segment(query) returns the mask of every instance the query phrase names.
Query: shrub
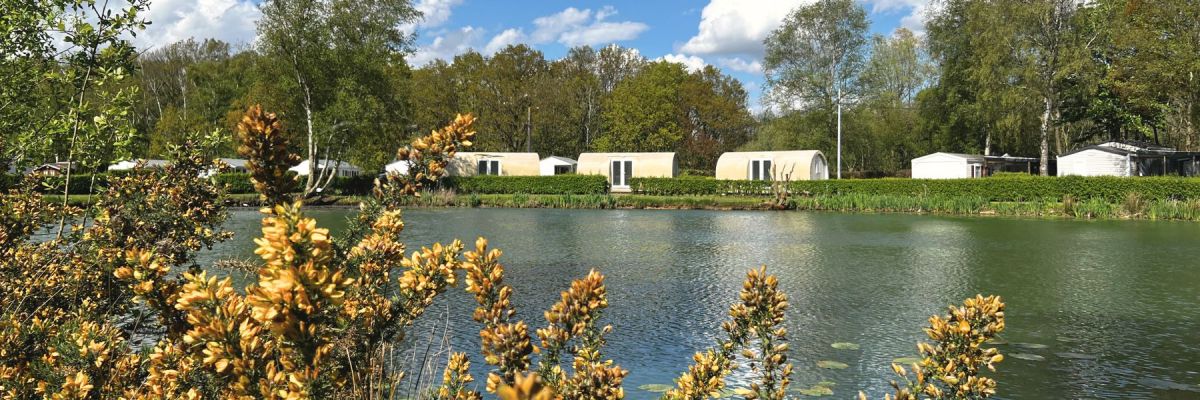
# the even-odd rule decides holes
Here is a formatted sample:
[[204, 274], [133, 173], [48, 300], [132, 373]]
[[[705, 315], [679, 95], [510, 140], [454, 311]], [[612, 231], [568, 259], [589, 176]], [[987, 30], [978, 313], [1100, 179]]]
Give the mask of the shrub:
[[361, 175], [350, 177], [336, 177], [329, 187], [337, 194], [350, 195], [364, 195], [369, 194], [374, 186], [375, 177], [368, 174], [359, 174]]
[[634, 193], [661, 196], [694, 195], [747, 194], [754, 195], [766, 195], [771, 193], [770, 181], [728, 180], [722, 180], [700, 177], [681, 177], [677, 178], [630, 178], [630, 185]]
[[[93, 177], [91, 174], [72, 174], [68, 194], [94, 194], [104, 191], [108, 185], [109, 177], [107, 173], [96, 173], [94, 177], [95, 181], [92, 181]], [[65, 176], [47, 176], [41, 178], [40, 192], [47, 194], [62, 194], [65, 180]]]
[[598, 194], [606, 194], [608, 190], [607, 178], [600, 175], [557, 175], [553, 176], [490, 176], [448, 177], [444, 179], [442, 183], [445, 188], [452, 189], [459, 193], [490, 194], [570, 194], [575, 195]]
[[223, 173], [215, 175], [214, 179], [218, 185], [225, 185], [228, 194], [240, 194], [255, 193], [255, 189], [249, 173]]
[[[932, 196], [959, 196], [984, 198], [989, 201], [1028, 201], [1047, 200], [1058, 201], [1069, 195], [1076, 200], [1098, 199], [1114, 203], [1124, 202], [1129, 193], [1138, 193], [1142, 200], [1200, 199], [1200, 178], [1160, 177], [1046, 177], [1023, 175], [1008, 175], [981, 179], [960, 179], [942, 180], [890, 178], [886, 179], [856, 179], [789, 182], [790, 192], [796, 195], [834, 195], [857, 194], [925, 197]], [[769, 183], [761, 181], [729, 180], [717, 180], [682, 177], [678, 178], [632, 178], [631, 185], [636, 193], [655, 195], [675, 195], [770, 194]]]
[[9, 174], [0, 174], [0, 191], [6, 191], [11, 188], [15, 188], [20, 182], [23, 177], [21, 175], [13, 174]]

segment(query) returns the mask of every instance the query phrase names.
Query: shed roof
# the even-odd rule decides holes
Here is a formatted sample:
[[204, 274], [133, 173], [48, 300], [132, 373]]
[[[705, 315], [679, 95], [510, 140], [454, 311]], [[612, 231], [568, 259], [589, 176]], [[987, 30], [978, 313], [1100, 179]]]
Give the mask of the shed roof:
[[1080, 147], [1064, 153], [1060, 154], [1059, 157], [1069, 156], [1083, 151], [1094, 150], [1106, 152], [1114, 154], [1123, 155], [1160, 156], [1166, 156], [1181, 155], [1185, 156], [1200, 155], [1200, 152], [1179, 151], [1173, 148], [1156, 145], [1147, 142], [1135, 141], [1112, 141], [1088, 146]]
[[541, 162], [552, 161], [556, 161], [568, 164], [577, 164], [577, 161], [574, 159], [564, 157], [556, 156], [549, 156], [542, 159]]
[[915, 158], [914, 161], [945, 157], [952, 157], [970, 161], [983, 162], [986, 158], [981, 155], [959, 153], [941, 152], [936, 152], [924, 156]]

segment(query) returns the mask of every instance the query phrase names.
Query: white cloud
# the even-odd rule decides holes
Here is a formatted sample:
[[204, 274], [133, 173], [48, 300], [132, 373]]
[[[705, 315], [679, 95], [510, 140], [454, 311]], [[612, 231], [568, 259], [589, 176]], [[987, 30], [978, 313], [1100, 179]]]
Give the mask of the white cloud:
[[597, 22], [588, 26], [563, 33], [559, 38], [559, 42], [567, 46], [594, 45], [606, 44], [635, 39], [643, 32], [649, 28], [646, 24], [635, 22]]
[[761, 57], [764, 50], [763, 41], [782, 21], [790, 11], [801, 5], [812, 3], [814, 0], [712, 0], [702, 11], [697, 34], [680, 46], [679, 51], [686, 54], [707, 55], [741, 55], [757, 58]]
[[874, 13], [880, 13], [901, 12], [908, 11], [908, 14], [900, 19], [900, 26], [914, 32], [919, 35], [923, 34], [925, 30], [925, 23], [929, 14], [935, 6], [932, 0], [866, 0], [872, 6], [871, 11]]
[[736, 71], [755, 74], [762, 72], [763, 68], [761, 61], [752, 59], [748, 60], [738, 57], [727, 58], [723, 57], [718, 59], [718, 63], [723, 67]]
[[[614, 42], [633, 39], [649, 28], [646, 24], [628, 21], [616, 22], [606, 20], [618, 13], [615, 8], [607, 6], [597, 10], [569, 7], [557, 13], [533, 19], [533, 31], [528, 33], [522, 28], [508, 28], [484, 42], [484, 36], [486, 32], [482, 29], [469, 26], [455, 30], [433, 33], [423, 32], [434, 37], [433, 42], [419, 47], [409, 61], [416, 66], [421, 66], [435, 59], [449, 59], [468, 50], [479, 49], [485, 54], [492, 54], [509, 45], [521, 43], [540, 44], [555, 42], [569, 46], [609, 44]], [[460, 4], [463, 0], [423, 0], [421, 4], [425, 3], [446, 5], [445, 18], [449, 17], [449, 7]], [[426, 28], [423, 24], [415, 28]], [[437, 23], [445, 23], [444, 18]]]
[[450, 60], [456, 55], [463, 53], [471, 49], [478, 48], [485, 34], [484, 30], [470, 26], [466, 26], [456, 30], [450, 31], [435, 37], [429, 45], [421, 46], [409, 59], [413, 66], [420, 67], [436, 59]]
[[667, 54], [657, 60], [660, 60], [681, 64], [685, 66], [689, 72], [695, 72], [704, 68], [707, 63], [700, 57], [692, 55], [674, 54]]
[[571, 7], [552, 15], [536, 18], [533, 22], [535, 29], [529, 36], [529, 41], [536, 44], [557, 42], [567, 46], [608, 44], [615, 42], [634, 39], [649, 28], [647, 24], [631, 21], [611, 22], [606, 19], [617, 14], [617, 10], [609, 5], [597, 11], [589, 9], [579, 9]]
[[450, 19], [453, 8], [462, 4], [463, 0], [419, 0], [413, 7], [422, 13], [423, 17], [421, 21], [415, 23], [402, 25], [402, 28], [405, 32], [412, 33], [418, 28], [428, 29], [440, 26]]
[[145, 17], [153, 23], [148, 25], [145, 31], [139, 32], [133, 42], [139, 47], [145, 49], [161, 47], [171, 43], [189, 38], [214, 38], [234, 44], [251, 44], [256, 36], [256, 22], [262, 15], [254, 0], [211, 0], [205, 1], [183, 0], [161, 0], [151, 2]]
[[501, 50], [507, 46], [523, 42], [525, 40], [525, 36], [523, 32], [520, 28], [510, 28], [493, 37], [484, 48], [484, 52], [487, 54], [493, 54]]
[[533, 21], [535, 29], [531, 36], [531, 40], [538, 43], [544, 43], [558, 40], [559, 36], [566, 32], [579, 27], [589, 22], [591, 18], [592, 11], [589, 9], [582, 10], [570, 7], [560, 12], [552, 15], [537, 18]]

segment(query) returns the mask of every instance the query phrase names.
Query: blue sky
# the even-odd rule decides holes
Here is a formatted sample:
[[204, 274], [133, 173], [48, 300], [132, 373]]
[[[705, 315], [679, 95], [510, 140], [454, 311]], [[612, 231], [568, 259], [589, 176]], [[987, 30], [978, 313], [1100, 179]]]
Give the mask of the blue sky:
[[[708, 0], [704, 1], [660, 0], [553, 1], [547, 0], [415, 0], [415, 6], [425, 14], [424, 21], [404, 28], [417, 35], [417, 49], [409, 61], [418, 66], [438, 58], [447, 59], [470, 49], [489, 54], [508, 44], [525, 43], [543, 51], [549, 59], [559, 58], [573, 45], [603, 46], [612, 43], [636, 49], [645, 57], [680, 62], [693, 69], [710, 63], [743, 81], [751, 95], [754, 109], [760, 109], [758, 102], [764, 78], [761, 71], [762, 41], [780, 22], [789, 10], [814, 0]], [[202, 38], [212, 37], [235, 43], [253, 43], [254, 23], [260, 16], [256, 0], [158, 0], [151, 3], [149, 19], [154, 22], [136, 41], [143, 47], [159, 46], [189, 37]], [[900, 26], [919, 32], [923, 31], [923, 15], [930, 6], [930, 0], [858, 0], [868, 11], [872, 32], [887, 35]]]

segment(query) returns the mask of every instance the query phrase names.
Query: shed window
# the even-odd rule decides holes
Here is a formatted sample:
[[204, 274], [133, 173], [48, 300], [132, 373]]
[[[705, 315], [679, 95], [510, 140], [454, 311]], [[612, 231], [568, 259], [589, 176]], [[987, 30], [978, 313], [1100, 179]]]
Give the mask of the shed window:
[[611, 185], [614, 187], [629, 187], [629, 179], [633, 173], [632, 160], [613, 160], [610, 164]]
[[761, 159], [763, 160], [752, 160], [750, 163], [749, 180], [770, 180], [772, 175], [771, 170], [772, 164], [771, 160]]
[[501, 166], [499, 160], [479, 160], [478, 163], [478, 175], [501, 175]]
[[569, 165], [554, 165], [554, 174], [557, 175], [565, 174], [569, 174], [573, 172], [573, 166]]

